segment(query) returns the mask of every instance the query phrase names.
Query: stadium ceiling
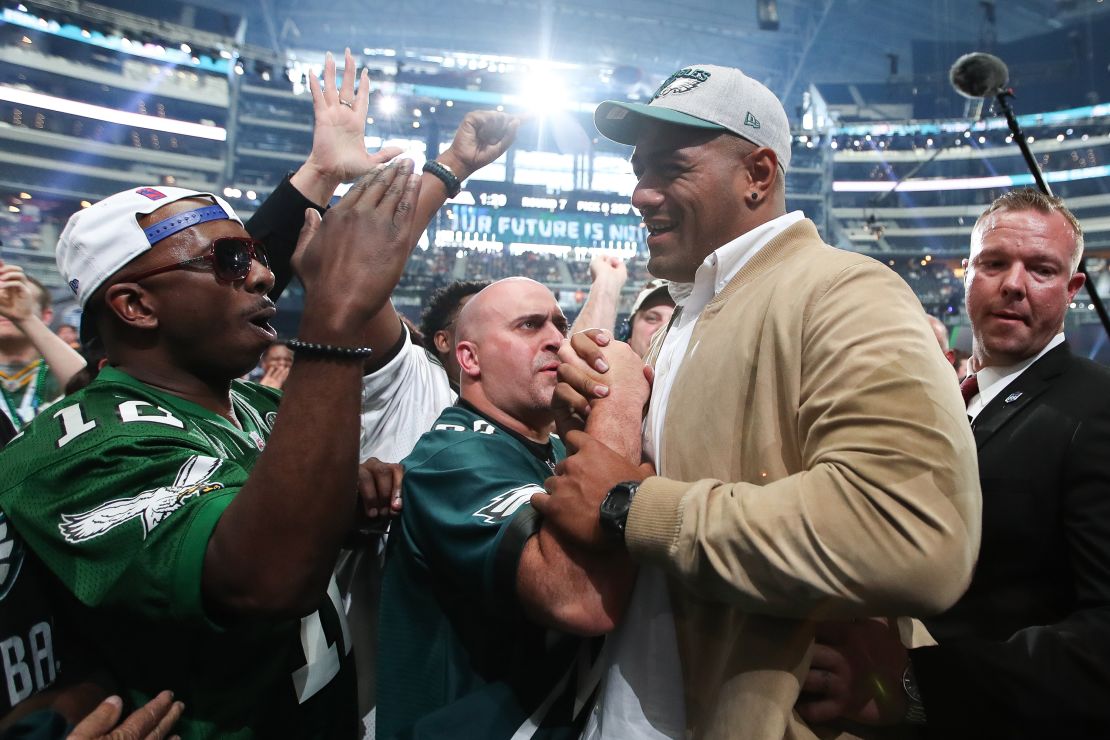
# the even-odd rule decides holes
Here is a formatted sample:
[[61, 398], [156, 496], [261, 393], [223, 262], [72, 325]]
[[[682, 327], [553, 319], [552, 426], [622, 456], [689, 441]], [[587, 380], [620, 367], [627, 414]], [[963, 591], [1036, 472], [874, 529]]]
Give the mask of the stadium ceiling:
[[[232, 4], [219, 0], [183, 0], [187, 6], [245, 19], [246, 43], [275, 50], [365, 48], [478, 53], [604, 65], [653, 80], [689, 63], [716, 63], [740, 67], [788, 99], [811, 82], [876, 82], [908, 78], [912, 68], [913, 41], [945, 41], [964, 48], [984, 50], [1056, 28], [1073, 27], [1081, 37], [1085, 20], [1110, 10], [1110, 0], [682, 0], [305, 0], [246, 0]], [[137, 0], [100, 0], [99, 4], [135, 11], [152, 7]], [[939, 75], [953, 62], [946, 57], [924, 61]], [[1079, 39], [1076, 48], [1098, 41]], [[160, 14], [172, 3], [160, 3]]]

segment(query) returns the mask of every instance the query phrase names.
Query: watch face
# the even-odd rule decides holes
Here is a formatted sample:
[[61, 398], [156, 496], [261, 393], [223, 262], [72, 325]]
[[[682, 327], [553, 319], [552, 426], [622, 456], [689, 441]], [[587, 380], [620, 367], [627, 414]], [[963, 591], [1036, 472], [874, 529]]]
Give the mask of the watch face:
[[904, 689], [909, 698], [915, 702], [921, 703], [921, 695], [915, 679], [911, 664], [907, 666], [903, 673], [902, 680]]
[[619, 515], [626, 512], [628, 508], [628, 500], [626, 492], [622, 491], [612, 490], [606, 497], [602, 503], [601, 509], [603, 513], [610, 516]]
[[619, 483], [611, 489], [602, 502], [599, 513], [599, 518], [602, 528], [617, 535], [623, 536], [632, 497], [635, 492], [637, 483]]

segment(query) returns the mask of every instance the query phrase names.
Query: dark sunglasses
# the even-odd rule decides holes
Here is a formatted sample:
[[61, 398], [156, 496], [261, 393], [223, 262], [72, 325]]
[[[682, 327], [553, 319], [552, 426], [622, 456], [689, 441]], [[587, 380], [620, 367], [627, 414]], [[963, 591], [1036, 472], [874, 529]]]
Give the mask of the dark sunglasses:
[[205, 254], [194, 258], [139, 273], [124, 276], [114, 282], [135, 282], [148, 277], [203, 262], [209, 262], [217, 278], [222, 281], [233, 282], [245, 279], [250, 272], [252, 261], [256, 259], [264, 267], [269, 269], [269, 260], [264, 244], [257, 240], [245, 237], [222, 237], [213, 240]]

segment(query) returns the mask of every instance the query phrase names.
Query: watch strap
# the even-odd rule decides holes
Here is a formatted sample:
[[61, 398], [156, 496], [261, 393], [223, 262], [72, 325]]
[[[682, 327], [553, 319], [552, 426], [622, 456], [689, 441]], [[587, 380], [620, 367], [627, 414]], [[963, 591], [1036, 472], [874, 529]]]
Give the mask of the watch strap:
[[461, 182], [451, 169], [446, 165], [433, 159], [428, 159], [422, 167], [423, 171], [433, 175], [443, 182], [449, 198], [453, 198], [458, 195], [461, 190]]

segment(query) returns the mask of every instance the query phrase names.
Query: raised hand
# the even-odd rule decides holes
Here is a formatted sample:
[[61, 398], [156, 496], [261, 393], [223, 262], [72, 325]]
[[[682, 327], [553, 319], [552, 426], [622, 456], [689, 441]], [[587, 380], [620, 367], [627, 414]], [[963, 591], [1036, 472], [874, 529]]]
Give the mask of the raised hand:
[[467, 113], [457, 130], [451, 145], [437, 159], [448, 166], [460, 181], [466, 179], [475, 172], [500, 157], [513, 143], [522, 119], [508, 114], [492, 111], [472, 111]]
[[35, 312], [35, 300], [31, 284], [20, 266], [6, 264], [0, 261], [0, 315], [18, 325], [28, 320]]
[[266, 368], [264, 373], [259, 382], [261, 385], [277, 389], [281, 389], [290, 372], [291, 365], [273, 365]]
[[592, 283], [596, 283], [600, 280], [613, 282], [622, 287], [627, 280], [627, 268], [624, 260], [614, 255], [598, 254], [591, 258], [589, 265], [589, 272]]
[[[336, 63], [330, 51], [326, 57], [322, 87], [314, 75], [309, 75], [308, 84], [312, 95], [314, 116], [313, 147], [306, 162], [294, 176], [293, 184], [301, 193], [314, 202], [324, 205], [341, 182], [350, 182], [368, 173], [375, 167], [396, 157], [402, 150], [397, 147], [387, 147], [376, 153], [369, 153], [365, 147], [365, 133], [369, 99], [369, 77], [365, 68], [359, 76], [350, 49], [346, 49], [342, 85], [336, 89]], [[356, 74], [360, 78], [357, 92], [355, 88]]]
[[405, 159], [379, 166], [371, 173], [359, 179], [341, 201], [322, 219], [314, 211], [306, 212], [306, 221], [292, 265], [304, 285], [306, 294], [305, 317], [311, 315], [328, 326], [330, 332], [364, 328], [365, 322], [384, 305], [403, 271], [411, 246], [408, 239], [420, 186], [419, 179], [413, 175], [413, 161]]
[[588, 296], [573, 325], [573, 333], [593, 328], [606, 330], [611, 333], [616, 329], [617, 312], [621, 290], [627, 279], [627, 269], [623, 260], [613, 255], [598, 254], [591, 259], [589, 267], [591, 282]]

